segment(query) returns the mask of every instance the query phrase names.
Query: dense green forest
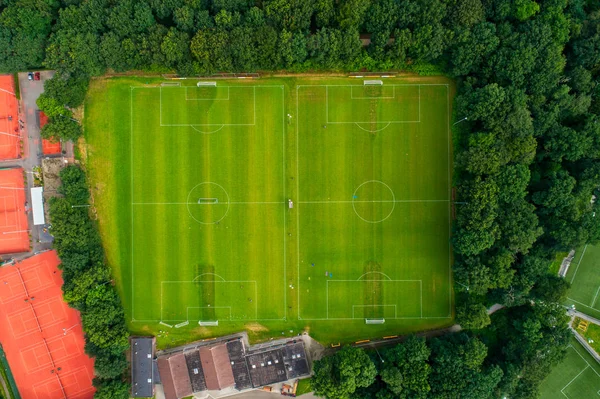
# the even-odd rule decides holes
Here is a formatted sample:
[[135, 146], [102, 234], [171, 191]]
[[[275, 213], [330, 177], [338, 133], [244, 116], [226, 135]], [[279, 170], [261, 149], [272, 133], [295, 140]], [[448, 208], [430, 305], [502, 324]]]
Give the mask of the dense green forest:
[[[482, 398], [508, 395], [513, 398], [536, 398], [538, 384], [562, 355], [568, 339], [564, 312], [557, 304], [568, 288], [564, 281], [548, 274], [548, 267], [558, 252], [600, 240], [600, 220], [593, 197], [600, 183], [600, 3], [591, 0], [216, 0], [0, 0], [0, 70], [9, 72], [41, 67], [58, 70], [38, 104], [51, 118], [42, 135], [74, 139], [81, 134], [80, 125], [72, 118], [72, 109], [83, 103], [90, 78], [111, 71], [175, 72], [184, 76], [219, 72], [284, 70], [293, 71], [401, 70], [422, 73], [443, 73], [457, 80], [458, 92], [454, 103], [455, 215], [453, 238], [458, 321], [470, 332], [425, 342], [413, 339], [385, 353], [387, 362], [381, 364], [364, 353], [348, 350], [317, 364], [316, 392], [339, 398], [395, 397]], [[55, 227], [85, 229], [89, 251], [70, 251], [66, 231], [57, 234], [57, 244], [66, 274], [65, 297], [83, 312], [90, 352], [98, 356], [97, 368], [108, 373], [103, 381], [118, 384], [123, 362], [120, 343], [108, 350], [92, 339], [92, 325], [85, 312], [97, 314], [89, 286], [82, 297], [79, 285], [106, 272], [99, 240], [83, 210], [67, 209], [68, 201], [88, 200], [81, 184], [65, 183], [70, 194], [52, 204]], [[496, 302], [509, 307], [489, 318], [484, 308]], [[347, 364], [352, 358], [366, 367], [359, 373]], [[333, 383], [341, 384], [345, 389], [334, 392]], [[106, 333], [104, 340], [122, 339]], [[111, 375], [110, 361], [119, 364]]]
[[64, 282], [62, 289], [65, 301], [72, 307], [80, 311], [86, 341], [85, 350], [87, 354], [95, 358], [95, 373], [94, 384], [97, 390], [95, 397], [101, 399], [129, 398], [129, 385], [124, 378], [128, 368], [125, 352], [129, 347], [129, 336], [120, 299], [112, 283], [110, 270], [105, 263], [102, 243], [94, 223], [88, 215], [88, 207], [81, 207], [89, 202], [89, 193], [84, 171], [76, 166], [69, 166], [61, 171], [60, 175], [62, 182], [59, 192], [63, 197], [51, 198], [49, 210], [52, 222], [52, 232], [55, 238], [54, 245], [62, 262], [61, 266]]

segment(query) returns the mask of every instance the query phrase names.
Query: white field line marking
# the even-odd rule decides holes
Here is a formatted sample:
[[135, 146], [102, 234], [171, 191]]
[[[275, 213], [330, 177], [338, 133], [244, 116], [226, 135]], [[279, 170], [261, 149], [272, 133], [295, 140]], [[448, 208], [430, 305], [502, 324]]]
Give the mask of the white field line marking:
[[[371, 272], [367, 272], [363, 274], [359, 277], [358, 277], [356, 281], [361, 281], [362, 277], [363, 277], [369, 274], [380, 274], [388, 278], [389, 281], [393, 281], [388, 275], [382, 272], [373, 271]], [[364, 280], [367, 281], [371, 281], [369, 280]]]
[[434, 203], [438, 203], [449, 202], [449, 200], [367, 200], [346, 200], [336, 201], [328, 200], [326, 201], [298, 201], [298, 203], [305, 204], [342, 204], [351, 203], [349, 204], [356, 203], [429, 203], [433, 202]]
[[[131, 318], [135, 320], [134, 313], [135, 296], [134, 293], [134, 224], [134, 204], [133, 206], [134, 199], [133, 195], [134, 191], [134, 180], [133, 157], [133, 88], [130, 91], [130, 167], [131, 183], [130, 192], [131, 200], [130, 198], [131, 204], [131, 275], [131, 305], [132, 309]], [[162, 318], [162, 303], [161, 305], [161, 320]], [[161, 112], [159, 109], [159, 115]], [[160, 107], [162, 108], [162, 104]]]
[[[361, 308], [370, 307], [393, 307], [394, 309], [394, 318], [392, 319], [396, 319], [397, 317], [397, 305], [395, 304], [391, 304], [393, 305], [352, 305], [352, 319], [357, 319], [355, 316], [355, 307], [363, 307]], [[365, 317], [361, 317], [359, 319], [363, 318]]]
[[[299, 85], [296, 88], [296, 147], [296, 193], [297, 201], [300, 201], [299, 180], [300, 180], [299, 173], [299, 134], [300, 136], [299, 127]], [[296, 229], [297, 241], [297, 285], [298, 289], [297, 298], [298, 316], [298, 320], [302, 319], [301, 318], [300, 311], [300, 228], [299, 207], [296, 207], [297, 225]], [[327, 90], [326, 92], [326, 100], [327, 98]]]
[[[329, 123], [328, 112], [328, 107], [329, 109], [328, 102], [328, 86], [325, 86], [326, 90], [326, 123]], [[298, 98], [297, 101], [299, 101]], [[298, 91], [298, 88], [297, 89]]]
[[573, 382], [586, 370], [591, 366], [588, 365], [578, 374], [566, 385], [561, 389], [561, 393], [567, 397], [568, 397], [563, 391]]
[[598, 311], [597, 309], [593, 308], [592, 308], [588, 305], [578, 301], [572, 298], [568, 297], [567, 298], [567, 299], [583, 306], [587, 308], [592, 309]]
[[420, 313], [421, 319], [423, 316], [423, 294], [422, 279], [420, 282]]
[[586, 244], [583, 251], [581, 256], [574, 273], [572, 278], [571, 281], [572, 284], [574, 280], [577, 273], [577, 272], [582, 260], [583, 260], [585, 253], [587, 249], [587, 244]]
[[[409, 317], [396, 317], [393, 319], [427, 319], [422, 317], [422, 280], [411, 280], [409, 279], [405, 280], [401, 279], [395, 280], [383, 280], [379, 279], [361, 280], [353, 280], [343, 279], [341, 280], [326, 280], [326, 319], [302, 319], [305, 320], [354, 320], [354, 314], [352, 318], [329, 318], [328, 313], [329, 308], [328, 293], [328, 287], [330, 282], [365, 282], [369, 281], [386, 282], [419, 282], [421, 289], [421, 316]], [[366, 306], [396, 306], [394, 305], [363, 305]], [[449, 318], [447, 317], [430, 317], [433, 318]]]
[[[226, 86], [227, 90], [227, 98], [188, 98], [188, 88], [194, 88], [196, 87], [186, 86], [182, 86], [186, 89], [185, 92], [185, 100], [190, 101], [206, 101], [210, 100], [215, 101], [229, 101], [230, 99], [230, 86]], [[176, 87], [182, 87], [180, 86], [173, 86]]]
[[419, 122], [421, 122], [421, 87], [419, 84], [418, 89], [418, 112]]
[[[360, 87], [355, 85], [350, 85], [351, 91], [351, 98], [352, 100], [377, 99], [395, 99], [395, 88], [396, 87], [392, 86], [393, 91], [393, 95], [391, 97], [389, 96], [383, 96], [363, 97], [355, 97], [353, 93], [353, 88], [356, 87]], [[390, 87], [388, 86], [383, 86], [386, 87]]]
[[[283, 85], [281, 88], [282, 98], [282, 168], [282, 194], [284, 199], [286, 196], [286, 168], [285, 145], [285, 116], [285, 93]], [[284, 206], [283, 211], [283, 253], [284, 275], [284, 319], [287, 319], [287, 287], [286, 283], [287, 281], [287, 258], [286, 249], [287, 245], [286, 230], [287, 225], [286, 216], [287, 211]]]
[[389, 128], [390, 123], [388, 123], [383, 127], [379, 129], [372, 130], [363, 128], [359, 123], [355, 123], [357, 127], [358, 127], [364, 131], [371, 133], [373, 133], [385, 130], [388, 126]]
[[590, 364], [579, 352], [576, 348], [571, 345], [567, 346], [571, 348], [581, 357], [581, 358], [594, 372], [599, 378], [600, 376], [600, 375]]
[[447, 182], [448, 190], [448, 227], [449, 231], [448, 250], [448, 281], [449, 303], [449, 318], [452, 314], [452, 286], [451, 263], [451, 251], [452, 223], [452, 205], [450, 201], [452, 197], [452, 174], [450, 145], [451, 139], [450, 112], [449, 86], [446, 84], [447, 98], [447, 149], [448, 165], [447, 169], [448, 173], [448, 178]]
[[136, 202], [132, 205], [199, 205], [203, 206], [226, 205], [226, 204], [233, 205], [250, 205], [259, 204], [266, 205], [275, 204], [282, 205], [287, 204], [287, 202], [281, 201], [258, 201], [254, 202], [250, 201], [251, 202], [234, 202], [212, 203], [200, 204], [193, 202]]
[[257, 295], [257, 284], [256, 280], [232, 280], [220, 281], [216, 280], [211, 282], [206, 281], [174, 280], [162, 280], [161, 283], [161, 320], [166, 321], [174, 321], [172, 320], [163, 320], [163, 284], [177, 284], [186, 283], [199, 284], [204, 282], [211, 283], [253, 283], [255, 288], [255, 317], [257, 317], [257, 304], [258, 300]]
[[[364, 87], [364, 85], [341, 84], [340, 85], [332, 84], [317, 84], [313, 85], [297, 85], [297, 88], [302, 87], [353, 87], [351, 86], [360, 87]], [[416, 84], [387, 84], [383, 87], [397, 87], [418, 86], [448, 86], [448, 84], [429, 84], [420, 83]]]
[[[352, 92], [353, 87], [363, 87], [365, 86], [353, 85], [297, 85], [297, 92], [299, 87], [326, 87], [326, 124], [358, 124], [371, 124], [371, 121], [365, 121], [367, 122], [360, 121], [338, 122], [330, 121], [328, 115], [328, 110], [329, 106], [328, 99], [328, 87], [350, 87]], [[376, 122], [379, 124], [387, 123], [386, 129], [390, 124], [419, 123], [421, 122], [420, 113], [420, 84], [412, 84], [408, 85], [389, 85], [394, 88], [394, 99], [396, 95], [395, 92], [395, 87], [408, 86], [417, 86], [419, 93], [419, 120], [397, 121], [385, 121], [385, 120]], [[372, 97], [375, 98], [381, 98], [379, 97]]]
[[[190, 309], [229, 309], [229, 320], [222, 320], [225, 321], [231, 321], [233, 320], [231, 306], [213, 306], [209, 307], [208, 306], [204, 307], [186, 307], [186, 319], [188, 322], [190, 321], [189, 312]], [[179, 321], [177, 320], [166, 320], [169, 321]]]
[[594, 297], [591, 305], [589, 306], [592, 308], [593, 308], [598, 296], [598, 294], [600, 291], [600, 286], [599, 286]]

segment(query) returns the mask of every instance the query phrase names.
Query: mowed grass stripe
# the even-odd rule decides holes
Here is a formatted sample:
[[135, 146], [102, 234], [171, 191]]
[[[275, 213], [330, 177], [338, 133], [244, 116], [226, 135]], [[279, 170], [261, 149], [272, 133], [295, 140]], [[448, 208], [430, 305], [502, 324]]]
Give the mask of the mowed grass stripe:
[[[238, 320], [260, 319], [262, 335], [309, 327], [315, 336], [349, 337], [430, 328], [451, 321], [387, 320], [384, 326], [365, 326], [363, 321], [328, 324], [314, 319], [326, 317], [325, 281], [345, 278], [356, 280], [373, 261], [392, 279], [417, 281], [412, 283], [366, 281], [358, 288], [340, 290], [331, 297], [347, 306], [351, 301], [371, 305], [357, 312], [361, 315], [392, 317], [392, 307], [374, 306], [382, 303], [400, 305], [398, 317], [420, 317], [420, 283], [423, 279], [424, 317], [447, 317], [450, 285], [448, 279], [448, 189], [447, 88], [443, 85], [429, 90], [430, 99], [421, 105], [423, 123], [397, 123], [377, 132], [364, 131], [381, 125], [377, 120], [391, 115], [402, 119], [419, 109], [419, 102], [367, 100], [366, 114], [373, 116], [367, 125], [327, 124], [324, 86], [298, 89], [302, 101], [296, 110], [295, 86], [312, 82], [308, 80], [287, 78], [261, 80], [260, 85], [282, 84], [286, 87], [255, 87], [255, 82], [217, 82], [221, 85], [245, 86], [237, 92], [256, 93], [256, 97], [241, 96], [224, 108], [221, 100], [208, 101], [209, 114], [199, 115], [205, 105], [180, 106], [171, 98], [168, 112], [171, 123], [255, 121], [254, 126], [214, 126], [216, 133], [204, 134], [196, 130], [211, 131], [203, 126], [160, 126], [160, 88], [134, 88], [139, 115], [134, 133], [134, 154], [116, 139], [106, 151], [110, 163], [118, 163], [120, 152], [127, 162], [134, 161], [134, 271], [136, 295], [128, 300], [137, 320], [160, 320], [160, 281], [189, 281], [208, 269], [228, 281], [256, 281], [256, 290], [247, 283], [220, 283], [220, 279], [192, 284], [174, 284], [163, 307], [177, 318], [186, 313], [187, 306], [206, 309], [212, 297], [211, 310], [191, 310], [192, 318], [212, 316], [225, 318], [221, 306], [233, 306], [232, 316]], [[366, 181], [381, 181], [390, 187], [398, 201], [430, 200], [443, 202], [398, 202], [389, 218], [380, 223], [366, 223], [356, 215], [351, 202], [356, 188]], [[227, 216], [217, 225], [199, 224], [189, 216], [186, 201], [194, 185], [210, 180], [226, 188], [232, 202]], [[131, 220], [131, 206], [119, 206], [113, 198], [98, 196], [101, 229], [110, 259], [128, 254], [126, 223], [103, 223], [113, 215]], [[241, 329], [243, 324], [223, 322], [218, 328], [194, 329], [193, 325], [171, 333], [177, 337], [219, 334]], [[119, 167], [109, 178], [95, 172], [92, 178], [129, 191], [130, 171]], [[359, 212], [368, 219], [380, 219], [388, 216], [390, 203], [367, 202]], [[359, 193], [359, 199], [391, 197], [385, 186], [375, 184], [368, 192]], [[199, 217], [212, 219], [225, 209], [225, 204], [200, 206]], [[140, 81], [129, 78], [110, 80], [107, 90], [116, 92]], [[129, 326], [135, 331], [153, 331], [164, 328], [155, 323], [135, 321]], [[101, 136], [116, 131], [115, 126], [90, 134], [90, 146], [101, 142]], [[282, 123], [287, 112], [293, 115], [288, 139], [283, 138]], [[339, 105], [339, 116], [350, 120], [356, 116], [351, 106]], [[86, 110], [86, 118], [98, 119], [102, 111], [97, 101], [94, 109]], [[328, 79], [333, 84], [355, 84], [356, 80]], [[295, 209], [287, 210], [287, 197], [295, 201]], [[121, 273], [128, 267], [127, 256], [122, 256]], [[284, 262], [284, 236], [287, 240], [288, 262]], [[122, 110], [111, 110], [117, 119], [126, 115]], [[302, 201], [346, 201], [342, 203], [306, 203]], [[296, 309], [297, 293], [300, 298], [300, 321]], [[288, 263], [288, 280], [284, 282], [284, 263]], [[261, 320], [282, 319], [287, 309], [287, 322]], [[283, 174], [284, 158], [291, 167]], [[300, 242], [300, 266], [295, 243]], [[339, 315], [347, 310], [341, 308], [332, 310]], [[180, 203], [176, 205], [155, 205], [149, 203]], [[285, 308], [286, 291], [291, 309]], [[285, 181], [293, 191], [284, 190]], [[107, 198], [111, 206], [100, 204]]]

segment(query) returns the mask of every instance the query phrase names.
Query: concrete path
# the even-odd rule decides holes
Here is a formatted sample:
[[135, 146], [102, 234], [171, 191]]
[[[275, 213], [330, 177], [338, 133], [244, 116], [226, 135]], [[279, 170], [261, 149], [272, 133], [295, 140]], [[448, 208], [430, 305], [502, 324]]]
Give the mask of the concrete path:
[[[34, 185], [33, 168], [41, 165], [42, 148], [38, 117], [38, 108], [36, 102], [38, 98], [43, 91], [44, 81], [50, 78], [54, 75], [54, 71], [41, 71], [40, 81], [29, 81], [27, 72], [22, 72], [18, 74], [21, 98], [19, 103], [20, 107], [20, 119], [24, 121], [23, 150], [23, 157], [15, 160], [0, 161], [0, 168], [20, 167], [23, 168], [26, 174], [27, 183], [26, 188], [26, 202], [31, 205], [31, 194], [30, 190]], [[33, 214], [31, 210], [27, 214], [28, 223], [31, 235], [32, 246], [32, 250], [26, 253], [12, 254], [5, 255], [6, 259], [11, 256], [17, 260], [25, 259], [34, 253], [46, 250], [51, 248], [51, 243], [44, 243], [40, 242], [40, 233], [42, 226], [33, 226]]]

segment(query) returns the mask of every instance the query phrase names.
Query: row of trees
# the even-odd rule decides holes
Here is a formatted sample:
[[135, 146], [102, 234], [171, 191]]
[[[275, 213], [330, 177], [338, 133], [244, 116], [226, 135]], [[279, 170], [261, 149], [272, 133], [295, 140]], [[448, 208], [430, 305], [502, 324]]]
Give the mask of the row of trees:
[[526, 398], [535, 397], [538, 383], [549, 371], [553, 364], [562, 358], [570, 336], [564, 309], [556, 304], [539, 303], [514, 307], [493, 316], [494, 324], [476, 334], [462, 332], [428, 340], [412, 336], [394, 347], [367, 351], [356, 347], [348, 346], [330, 356], [315, 362], [312, 386], [316, 394], [331, 399], [362, 399], [373, 398], [384, 399], [429, 398], [442, 399], [449, 398], [480, 399], [496, 397], [506, 397], [506, 392], [511, 392], [511, 397]]
[[[592, 200], [600, 182], [600, 13], [598, 2], [584, 0], [363, 0], [85, 0], [78, 1], [0, 0], [0, 70], [14, 71], [42, 65], [58, 72], [48, 83], [38, 105], [51, 117], [43, 135], [75, 139], [82, 131], [70, 112], [82, 103], [89, 79], [108, 70], [176, 71], [183, 75], [284, 68], [292, 71], [319, 70], [400, 69], [421, 72], [444, 72], [457, 80], [454, 117], [461, 122], [453, 127], [455, 150], [456, 217], [453, 233], [458, 320], [465, 328], [481, 330], [480, 340], [487, 348], [484, 364], [493, 376], [481, 386], [494, 386], [494, 392], [521, 398], [535, 397], [536, 386], [559, 356], [565, 339], [552, 339], [557, 349], [548, 357], [540, 343], [531, 343], [533, 353], [510, 342], [529, 342], [527, 336], [545, 336], [545, 322], [531, 315], [552, 308], [551, 317], [561, 320], [556, 303], [568, 287], [564, 281], [547, 275], [548, 267], [557, 253], [600, 240], [600, 217], [596, 219], [597, 203]], [[81, 223], [85, 209], [52, 206], [66, 215], [64, 223]], [[485, 308], [497, 301], [511, 308], [490, 320]], [[494, 385], [498, 374], [490, 365], [501, 368], [500, 381]], [[89, 254], [80, 261], [95, 264]], [[511, 318], [524, 321], [515, 326]]]
[[66, 302], [72, 307], [80, 311], [86, 340], [85, 350], [87, 354], [95, 358], [95, 375], [94, 384], [97, 389], [96, 398], [105, 399], [129, 398], [129, 385], [123, 377], [128, 367], [125, 352], [129, 347], [129, 335], [125, 323], [124, 313], [120, 299], [112, 283], [110, 270], [105, 263], [103, 247], [95, 225], [88, 215], [88, 208], [83, 205], [89, 204], [89, 193], [84, 173], [78, 166], [68, 166], [62, 170], [60, 174], [62, 185], [59, 190], [63, 197], [51, 198], [49, 210], [52, 221], [52, 232], [55, 238], [54, 245], [62, 262], [60, 267], [63, 271], [63, 295]]

